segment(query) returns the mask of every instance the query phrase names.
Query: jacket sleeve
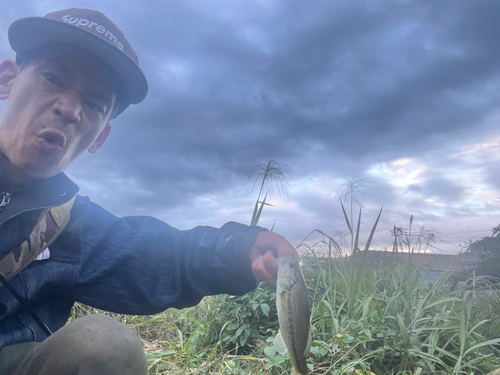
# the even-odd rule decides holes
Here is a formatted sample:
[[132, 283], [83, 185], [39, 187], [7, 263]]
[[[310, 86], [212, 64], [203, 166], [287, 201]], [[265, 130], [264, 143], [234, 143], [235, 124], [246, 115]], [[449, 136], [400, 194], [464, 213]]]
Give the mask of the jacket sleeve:
[[169, 307], [181, 308], [197, 304], [204, 296], [223, 293], [239, 295], [249, 292], [257, 286], [257, 281], [253, 275], [249, 259], [249, 249], [256, 234], [265, 229], [232, 222], [227, 223], [219, 229], [206, 226], [199, 226], [193, 229], [182, 231], [152, 217], [142, 216], [118, 218], [84, 198], [86, 202], [80, 232], [80, 258], [75, 268], [74, 283], [75, 300], [101, 309], [128, 314], [153, 314], [164, 310]]

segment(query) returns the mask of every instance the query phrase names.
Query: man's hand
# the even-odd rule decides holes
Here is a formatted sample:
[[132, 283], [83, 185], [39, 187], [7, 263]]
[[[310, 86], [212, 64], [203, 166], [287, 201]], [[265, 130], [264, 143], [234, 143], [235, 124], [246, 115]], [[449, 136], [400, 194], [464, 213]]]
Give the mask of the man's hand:
[[293, 246], [282, 236], [269, 231], [265, 231], [258, 233], [253, 246], [250, 250], [250, 260], [252, 267], [252, 271], [257, 280], [265, 282], [269, 284], [275, 284], [277, 280], [277, 275], [278, 267], [276, 258], [292, 253], [299, 259], [299, 255]]

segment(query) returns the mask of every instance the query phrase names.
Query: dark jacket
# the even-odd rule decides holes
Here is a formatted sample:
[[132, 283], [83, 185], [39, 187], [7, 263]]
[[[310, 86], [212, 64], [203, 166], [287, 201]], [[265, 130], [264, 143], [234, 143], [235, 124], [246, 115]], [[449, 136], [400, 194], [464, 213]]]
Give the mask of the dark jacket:
[[[111, 214], [79, 194], [71, 211], [71, 218], [65, 230], [49, 248], [50, 256], [47, 260], [35, 260], [9, 283], [28, 301], [52, 332], [62, 327], [68, 319], [72, 305], [77, 301], [100, 309], [127, 314], [154, 314], [171, 307], [180, 308], [195, 305], [205, 296], [220, 293], [243, 294], [256, 288], [257, 282], [252, 273], [248, 255], [250, 245], [256, 234], [263, 229], [230, 222], [219, 229], [205, 226], [200, 226], [190, 230], [181, 231], [151, 217], [141, 216], [119, 218]], [[27, 238], [44, 208], [63, 204], [77, 194], [78, 188], [66, 175], [61, 174], [13, 193], [11, 200], [0, 215], [0, 259]], [[30, 315], [9, 292], [5, 287], [0, 287], [0, 350], [3, 346], [30, 341], [42, 341], [46, 336]]]

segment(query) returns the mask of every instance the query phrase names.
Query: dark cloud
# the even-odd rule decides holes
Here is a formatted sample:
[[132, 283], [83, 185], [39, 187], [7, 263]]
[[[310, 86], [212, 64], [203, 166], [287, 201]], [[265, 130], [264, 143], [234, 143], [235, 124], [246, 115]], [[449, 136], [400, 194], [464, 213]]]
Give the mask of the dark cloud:
[[[500, 12], [500, 4], [492, 0], [474, 4], [466, 1], [414, 1], [396, 2], [342, 1], [313, 3], [295, 0], [256, 2], [185, 1], [126, 3], [85, 1], [81, 6], [101, 9], [123, 30], [136, 50], [150, 84], [150, 94], [143, 103], [128, 110], [113, 122], [113, 133], [99, 154], [83, 156], [68, 171], [92, 198], [117, 214], [152, 214], [184, 228], [201, 223], [219, 225], [232, 218], [246, 222], [253, 205], [251, 189], [253, 182], [245, 175], [250, 168], [273, 159], [292, 166], [291, 195], [274, 199], [283, 206], [269, 209], [263, 223], [275, 227], [298, 242], [312, 229], [346, 230], [339, 204], [328, 194], [340, 181], [333, 176], [366, 176], [376, 188], [367, 192], [366, 231], [382, 207], [380, 246], [391, 241], [388, 234], [393, 225], [406, 222], [413, 212], [419, 225], [431, 225], [444, 231], [466, 227], [465, 220], [476, 217], [477, 226], [489, 226], [490, 212], [498, 212], [498, 206], [487, 198], [499, 191], [498, 159], [488, 151], [461, 152], [460, 147], [498, 136], [498, 121], [492, 121], [500, 101], [500, 39], [500, 25], [495, 18]], [[0, 16], [0, 53], [11, 58], [6, 37], [7, 26], [16, 18], [67, 7], [66, 2], [54, 0], [43, 5], [19, 2], [9, 3]], [[372, 169], [403, 158], [413, 158], [426, 166], [417, 180], [398, 185], [384, 174], [369, 174]], [[490, 195], [474, 195], [471, 189], [480, 184]], [[476, 179], [461, 177], [461, 167]]]
[[[182, 122], [183, 134], [195, 145], [181, 153], [194, 153], [198, 156], [211, 153], [217, 157], [231, 155], [233, 160], [255, 158], [258, 154], [284, 158], [299, 157], [316, 143], [358, 159], [381, 150], [383, 144], [388, 158], [408, 152], [407, 144], [424, 151], [443, 140], [435, 135], [471, 131], [470, 124], [479, 122], [488, 108], [495, 104], [498, 98], [490, 95], [480, 107], [465, 106], [456, 100], [462, 89], [498, 75], [497, 69], [484, 69], [497, 66], [498, 56], [485, 53], [495, 47], [493, 39], [489, 45], [480, 31], [465, 36], [451, 33], [447, 28], [464, 28], [459, 22], [472, 11], [462, 3], [450, 17], [449, 10], [407, 3], [370, 10], [366, 5], [357, 3], [308, 13], [299, 5], [279, 9], [280, 20], [270, 24], [269, 19], [245, 19], [249, 24], [214, 23], [191, 9], [175, 8], [178, 21], [164, 22], [168, 30], [154, 34], [166, 36], [165, 60], [187, 66], [185, 85], [190, 86], [188, 99], [184, 90], [176, 90], [175, 84], [158, 89], [155, 98], [156, 110], [149, 111], [150, 126], [156, 130], [167, 122], [176, 130]], [[266, 39], [269, 51], [265, 53], [237, 31], [246, 27], [260, 28]], [[468, 53], [476, 39], [481, 39], [483, 53]], [[158, 52], [152, 73], [157, 76], [162, 54]], [[241, 151], [241, 142], [255, 153], [248, 155]], [[186, 144], [178, 141], [174, 130], [170, 138], [177, 146]], [[167, 38], [176, 27], [176, 41]], [[197, 144], [194, 132], [202, 144]]]

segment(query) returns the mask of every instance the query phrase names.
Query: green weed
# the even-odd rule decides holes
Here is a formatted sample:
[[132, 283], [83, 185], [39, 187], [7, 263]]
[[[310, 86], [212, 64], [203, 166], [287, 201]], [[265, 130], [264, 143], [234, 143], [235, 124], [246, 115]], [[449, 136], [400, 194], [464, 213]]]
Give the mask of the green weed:
[[[339, 375], [344, 374], [375, 375], [485, 374], [500, 366], [500, 296], [488, 277], [476, 277], [465, 282], [452, 282], [460, 266], [454, 266], [433, 282], [423, 277], [429, 269], [414, 264], [412, 250], [429, 248], [426, 235], [408, 236], [398, 243], [398, 256], [390, 257], [384, 265], [370, 264], [367, 254], [381, 215], [380, 211], [363, 244], [360, 228], [362, 220], [361, 187], [367, 187], [366, 181], [353, 179], [346, 182], [344, 186], [336, 190], [350, 239], [349, 257], [345, 256], [344, 232], [338, 231], [331, 235], [316, 229], [297, 248], [303, 252], [303, 270], [309, 292], [313, 341], [308, 361], [311, 373]], [[109, 314], [131, 327], [143, 340], [151, 374], [257, 374], [280, 375], [289, 373], [291, 366], [289, 356], [277, 353], [272, 344], [278, 328], [274, 286], [260, 285], [256, 290], [243, 296], [213, 296], [205, 298], [198, 306], [182, 310], [171, 309], [155, 316], [130, 316]], [[285, 176], [278, 163], [272, 161], [253, 169], [262, 179], [251, 222], [257, 224], [274, 180], [281, 189], [287, 186]], [[72, 318], [98, 311], [78, 304], [74, 308]], [[354, 210], [358, 207], [360, 211], [354, 223]], [[401, 247], [410, 251], [401, 255]]]

